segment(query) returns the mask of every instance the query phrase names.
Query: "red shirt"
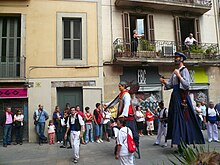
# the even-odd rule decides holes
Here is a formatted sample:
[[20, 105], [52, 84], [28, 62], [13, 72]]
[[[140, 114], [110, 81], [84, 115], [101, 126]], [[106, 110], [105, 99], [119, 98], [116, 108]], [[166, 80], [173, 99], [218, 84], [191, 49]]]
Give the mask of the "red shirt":
[[146, 112], [146, 121], [153, 121], [154, 119], [154, 115], [150, 112]]
[[[91, 113], [87, 113], [85, 114], [86, 118], [89, 118], [93, 115]], [[86, 123], [92, 123], [92, 120], [86, 120]]]
[[77, 111], [78, 114], [83, 118], [85, 118], [85, 116], [83, 112], [81, 111]]

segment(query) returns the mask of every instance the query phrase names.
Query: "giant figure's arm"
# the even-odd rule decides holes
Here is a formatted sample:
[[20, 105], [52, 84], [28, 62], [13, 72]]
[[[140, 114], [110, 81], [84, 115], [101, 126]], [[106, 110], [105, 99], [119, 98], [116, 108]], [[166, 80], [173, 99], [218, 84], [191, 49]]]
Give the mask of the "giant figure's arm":
[[186, 68], [182, 70], [181, 73], [182, 79], [180, 81], [180, 88], [184, 90], [185, 90], [189, 89], [190, 83], [190, 77], [189, 72], [187, 68]]

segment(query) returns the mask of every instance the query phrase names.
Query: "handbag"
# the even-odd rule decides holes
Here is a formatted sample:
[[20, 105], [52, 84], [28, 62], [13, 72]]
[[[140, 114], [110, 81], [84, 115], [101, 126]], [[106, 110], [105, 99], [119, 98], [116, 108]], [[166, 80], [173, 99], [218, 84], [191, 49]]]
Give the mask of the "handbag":
[[136, 150], [136, 145], [133, 139], [128, 132], [128, 127], [127, 129], [127, 140], [128, 150], [130, 153], [134, 153]]
[[40, 116], [41, 118], [42, 110], [39, 116], [38, 120], [34, 120], [34, 125], [37, 126], [39, 122]]

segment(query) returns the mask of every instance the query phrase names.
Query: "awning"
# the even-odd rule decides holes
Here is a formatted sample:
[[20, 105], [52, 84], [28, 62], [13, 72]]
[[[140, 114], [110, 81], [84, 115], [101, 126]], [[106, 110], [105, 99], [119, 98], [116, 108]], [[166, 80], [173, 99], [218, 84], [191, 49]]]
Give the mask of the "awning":
[[161, 84], [148, 84], [144, 86], [140, 86], [138, 91], [141, 92], [146, 91], [150, 92], [157, 91], [161, 91], [162, 89], [162, 88]]

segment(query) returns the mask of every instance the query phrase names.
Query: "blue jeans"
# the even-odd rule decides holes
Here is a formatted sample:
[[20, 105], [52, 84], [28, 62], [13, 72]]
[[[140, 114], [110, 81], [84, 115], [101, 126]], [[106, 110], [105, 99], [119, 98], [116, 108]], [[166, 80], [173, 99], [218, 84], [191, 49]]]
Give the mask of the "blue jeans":
[[3, 128], [3, 144], [6, 145], [11, 143], [11, 138], [12, 124], [5, 124]]
[[89, 140], [90, 138], [90, 141], [94, 142], [92, 141], [94, 141], [93, 138], [93, 124], [91, 123], [86, 124], [88, 123], [85, 124], [86, 128], [85, 139], [86, 144]]
[[39, 138], [39, 143], [43, 142], [42, 141], [47, 139], [44, 135], [45, 126], [45, 122], [38, 122], [38, 124], [36, 126], [36, 131]]
[[95, 124], [95, 132], [96, 138], [101, 138], [102, 136], [102, 124]]

